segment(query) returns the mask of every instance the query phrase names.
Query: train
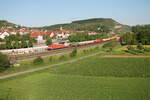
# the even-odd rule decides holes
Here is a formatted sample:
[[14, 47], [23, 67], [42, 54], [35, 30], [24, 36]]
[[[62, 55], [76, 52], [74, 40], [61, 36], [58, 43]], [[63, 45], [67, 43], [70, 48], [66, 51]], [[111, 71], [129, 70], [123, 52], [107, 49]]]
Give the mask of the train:
[[38, 53], [47, 51], [48, 46], [39, 46], [41, 47], [36, 47], [24, 48], [16, 49], [4, 50], [0, 50], [1, 53], [11, 55], [22, 55], [27, 54]]
[[47, 52], [45, 51], [60, 49], [72, 47], [79, 47], [79, 46], [92, 44], [99, 43], [107, 42], [107, 41], [120, 39], [120, 37], [111, 37], [113, 38], [99, 39], [87, 41], [77, 42], [73, 42], [67, 43], [69, 42], [65, 43], [66, 42], [59, 44], [54, 44], [47, 46], [34, 47], [30, 48], [13, 49], [9, 50], [0, 50], [1, 53], [12, 55], [19, 55], [30, 54], [34, 53]]
[[73, 42], [61, 44], [57, 44], [49, 45], [47, 49], [48, 50], [53, 50], [65, 48], [74, 47], [78, 47], [83, 45], [87, 45], [91, 44], [100, 43], [106, 42], [111, 40], [115, 40], [119, 38], [120, 37], [111, 37], [113, 38], [99, 39], [87, 41], [77, 42]]

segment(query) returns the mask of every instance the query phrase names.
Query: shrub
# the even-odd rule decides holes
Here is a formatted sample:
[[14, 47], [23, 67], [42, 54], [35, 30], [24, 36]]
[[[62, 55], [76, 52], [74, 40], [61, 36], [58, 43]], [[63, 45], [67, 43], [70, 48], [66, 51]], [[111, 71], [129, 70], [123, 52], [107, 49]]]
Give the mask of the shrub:
[[8, 55], [5, 55], [1, 53], [0, 54], [0, 71], [3, 71], [10, 67], [10, 62], [7, 56]]
[[72, 52], [70, 53], [70, 57], [75, 57], [77, 54], [77, 48], [74, 48]]
[[41, 57], [37, 57], [33, 62], [33, 64], [37, 64], [35, 65], [40, 64], [44, 63], [44, 61]]

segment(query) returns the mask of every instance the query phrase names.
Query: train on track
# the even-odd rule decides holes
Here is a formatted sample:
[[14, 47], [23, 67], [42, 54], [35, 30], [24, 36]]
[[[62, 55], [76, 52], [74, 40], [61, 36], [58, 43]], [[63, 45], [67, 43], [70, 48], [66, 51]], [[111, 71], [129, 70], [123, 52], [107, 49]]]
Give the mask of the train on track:
[[119, 38], [120, 37], [111, 37], [113, 38], [99, 39], [94, 40], [79, 42], [73, 42], [61, 44], [57, 44], [49, 45], [47, 49], [48, 50], [53, 50], [65, 48], [74, 47], [79, 47], [79, 46], [93, 44], [106, 42], [111, 40], [115, 40]]
[[47, 46], [34, 47], [30, 48], [24, 48], [18, 49], [4, 50], [0, 50], [1, 53], [12, 55], [20, 55], [27, 54], [38, 53], [45, 52], [51, 50], [61, 49], [65, 48], [78, 47], [84, 45], [88, 45], [93, 44], [106, 42], [111, 40], [115, 40], [119, 38], [120, 37], [111, 37], [113, 38], [100, 39], [88, 41], [78, 42], [74, 42], [59, 44], [54, 44]]

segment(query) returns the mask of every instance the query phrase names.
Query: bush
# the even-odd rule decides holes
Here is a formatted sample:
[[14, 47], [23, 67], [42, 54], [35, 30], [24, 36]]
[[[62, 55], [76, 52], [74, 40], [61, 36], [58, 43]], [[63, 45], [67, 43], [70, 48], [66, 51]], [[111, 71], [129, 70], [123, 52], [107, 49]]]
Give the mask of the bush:
[[77, 54], [77, 48], [74, 48], [72, 52], [70, 53], [70, 57], [75, 57]]
[[33, 64], [37, 64], [35, 65], [40, 64], [44, 63], [44, 61], [41, 57], [37, 57], [33, 62]]
[[1, 53], [0, 54], [0, 71], [3, 71], [10, 67], [10, 62], [7, 56], [8, 55], [5, 55]]

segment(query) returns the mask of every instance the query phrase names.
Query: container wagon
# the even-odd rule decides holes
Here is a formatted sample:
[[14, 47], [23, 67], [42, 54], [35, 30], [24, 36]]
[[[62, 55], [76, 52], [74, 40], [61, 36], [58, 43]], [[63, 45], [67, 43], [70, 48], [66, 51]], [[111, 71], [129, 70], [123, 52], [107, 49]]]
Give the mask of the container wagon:
[[54, 50], [64, 48], [70, 47], [68, 45], [62, 44], [55, 44], [53, 45], [49, 45], [47, 49], [48, 50]]

